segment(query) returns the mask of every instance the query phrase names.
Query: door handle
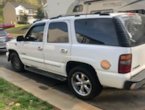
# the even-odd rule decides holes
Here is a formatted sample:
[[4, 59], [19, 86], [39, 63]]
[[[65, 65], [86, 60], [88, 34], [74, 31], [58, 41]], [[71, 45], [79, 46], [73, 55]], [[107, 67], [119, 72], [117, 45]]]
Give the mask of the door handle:
[[42, 47], [38, 47], [38, 50], [41, 51], [44, 49]]
[[61, 53], [65, 53], [64, 54], [68, 53], [68, 50], [66, 49], [61, 49]]

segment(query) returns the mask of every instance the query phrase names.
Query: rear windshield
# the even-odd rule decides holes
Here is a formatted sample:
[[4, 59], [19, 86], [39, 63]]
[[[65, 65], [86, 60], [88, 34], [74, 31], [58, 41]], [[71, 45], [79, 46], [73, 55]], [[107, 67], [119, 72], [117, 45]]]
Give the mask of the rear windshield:
[[143, 15], [137, 14], [135, 14], [130, 16], [124, 17], [122, 17], [124, 22], [124, 24], [129, 34], [131, 45], [131, 46], [135, 46], [143, 44], [145, 44], [145, 16]]
[[101, 45], [118, 46], [119, 46], [118, 38], [117, 35], [114, 22], [113, 22], [112, 18], [94, 18], [88, 19], [88, 18], [86, 19], [80, 19], [75, 21], [75, 28], [77, 40], [79, 43], [86, 44]]

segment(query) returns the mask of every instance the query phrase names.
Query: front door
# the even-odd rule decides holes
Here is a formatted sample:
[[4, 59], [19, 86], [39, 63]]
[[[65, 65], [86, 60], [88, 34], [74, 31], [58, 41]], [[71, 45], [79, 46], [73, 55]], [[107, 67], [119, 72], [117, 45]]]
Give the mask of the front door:
[[21, 42], [20, 56], [23, 63], [28, 66], [34, 67], [40, 69], [44, 69], [44, 62], [43, 47], [43, 35], [44, 31], [45, 23], [41, 23], [33, 25], [26, 35], [25, 37], [25, 41], [23, 42]]

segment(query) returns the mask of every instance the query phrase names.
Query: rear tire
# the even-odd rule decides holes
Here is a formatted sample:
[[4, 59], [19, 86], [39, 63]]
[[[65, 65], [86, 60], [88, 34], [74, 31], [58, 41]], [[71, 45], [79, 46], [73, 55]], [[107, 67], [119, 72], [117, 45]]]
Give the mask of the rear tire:
[[11, 64], [13, 68], [16, 72], [20, 72], [24, 70], [24, 65], [21, 61], [17, 53], [13, 52], [13, 54], [12, 52], [10, 56], [11, 60]]
[[68, 78], [68, 82], [69, 86], [72, 91], [77, 97], [81, 99], [86, 100], [94, 98], [101, 93], [102, 89], [102, 87], [99, 81], [95, 72], [91, 69], [86, 66], [80, 66], [73, 68], [69, 73]]

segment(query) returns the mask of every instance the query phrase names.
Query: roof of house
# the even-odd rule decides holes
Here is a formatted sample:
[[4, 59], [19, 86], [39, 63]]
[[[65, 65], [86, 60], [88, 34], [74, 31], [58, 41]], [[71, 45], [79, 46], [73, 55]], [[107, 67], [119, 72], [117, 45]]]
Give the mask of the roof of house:
[[33, 5], [25, 3], [12, 2], [8, 2], [11, 4], [15, 7], [17, 7], [21, 5], [22, 6], [26, 8], [27, 9], [37, 9], [37, 7]]

